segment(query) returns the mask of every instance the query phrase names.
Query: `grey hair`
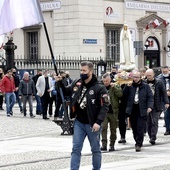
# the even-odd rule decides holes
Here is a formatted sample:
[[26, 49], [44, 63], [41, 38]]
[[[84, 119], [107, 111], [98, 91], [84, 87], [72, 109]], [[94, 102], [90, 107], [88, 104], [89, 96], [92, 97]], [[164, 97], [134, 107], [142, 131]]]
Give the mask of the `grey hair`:
[[110, 77], [110, 73], [106, 72], [108, 73], [105, 73], [102, 77], [102, 79], [108, 78], [112, 78]]

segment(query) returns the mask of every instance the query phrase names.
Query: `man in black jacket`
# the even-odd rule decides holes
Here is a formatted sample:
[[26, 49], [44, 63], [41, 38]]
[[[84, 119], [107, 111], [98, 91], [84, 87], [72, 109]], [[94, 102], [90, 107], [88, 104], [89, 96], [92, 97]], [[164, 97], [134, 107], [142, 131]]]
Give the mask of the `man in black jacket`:
[[137, 71], [133, 73], [133, 84], [126, 87], [130, 89], [129, 90], [128, 99], [126, 111], [127, 114], [130, 115], [130, 122], [132, 127], [133, 135], [135, 142], [136, 142], [135, 147], [136, 152], [140, 152], [143, 144], [144, 136], [144, 130], [146, 126], [147, 114], [149, 114], [152, 110], [154, 102], [153, 95], [149, 85], [142, 81], [140, 72]]
[[20, 82], [19, 76], [18, 76], [15, 68], [10, 69], [12, 70], [14, 80], [15, 84], [15, 90], [16, 100], [19, 106], [21, 114], [22, 112], [23, 114], [23, 109], [22, 105], [21, 100], [19, 97], [18, 90]]
[[[37, 96], [37, 91], [35, 88], [36, 92], [35, 97], [37, 105], [36, 103], [36, 113], [37, 115], [41, 115], [42, 113], [42, 109], [40, 96], [38, 94]], [[32, 80], [34, 81], [34, 85], [36, 86], [37, 81], [40, 76], [42, 76], [42, 69], [38, 69], [37, 72], [38, 73], [34, 76], [33, 76]]]
[[150, 141], [149, 141], [153, 146], [155, 143], [156, 137], [158, 129], [158, 122], [160, 114], [162, 111], [162, 106], [161, 108], [162, 102], [163, 99], [165, 106], [166, 110], [169, 106], [169, 102], [165, 87], [162, 81], [159, 79], [154, 78], [154, 71], [152, 69], [148, 69], [145, 74], [147, 81], [146, 81], [149, 85], [152, 91], [154, 98], [154, 106], [152, 112], [150, 112], [147, 116], [147, 128], [148, 134], [150, 138]]
[[74, 124], [73, 145], [71, 157], [71, 170], [78, 170], [80, 165], [81, 152], [86, 135], [90, 143], [92, 154], [92, 159], [93, 169], [99, 170], [101, 167], [101, 159], [100, 140], [101, 124], [104, 120], [105, 116], [109, 109], [109, 102], [107, 90], [101, 82], [98, 82], [96, 77], [93, 73], [93, 65], [90, 61], [85, 61], [81, 63], [80, 71], [80, 75], [81, 79], [75, 81], [69, 86], [65, 87], [62, 82], [60, 77], [56, 77], [56, 79], [62, 88], [65, 95], [70, 97], [70, 106], [71, 111], [70, 115], [72, 119], [76, 116]]

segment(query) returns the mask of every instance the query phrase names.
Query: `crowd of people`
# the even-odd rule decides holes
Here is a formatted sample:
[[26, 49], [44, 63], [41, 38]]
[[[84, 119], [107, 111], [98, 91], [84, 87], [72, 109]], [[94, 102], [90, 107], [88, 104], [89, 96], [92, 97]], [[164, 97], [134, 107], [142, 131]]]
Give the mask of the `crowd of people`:
[[[26, 103], [28, 102], [29, 106], [29, 114], [32, 119], [37, 115], [42, 115], [42, 118], [46, 120], [53, 116], [54, 116], [54, 120], [62, 119], [64, 110], [62, 104], [62, 100], [58, 86], [63, 90], [64, 97], [66, 101], [69, 101], [69, 114], [70, 118], [75, 118], [74, 123], [73, 146], [71, 156], [71, 169], [79, 169], [81, 157], [81, 152], [85, 138], [87, 135], [91, 148], [93, 169], [100, 169], [101, 165], [101, 151], [114, 151], [117, 137], [117, 128], [119, 129], [120, 137], [118, 143], [122, 144], [126, 143], [126, 131], [129, 126], [131, 127], [135, 144], [135, 151], [140, 152], [143, 145], [144, 137], [147, 132], [150, 140], [148, 141], [151, 145], [155, 145], [156, 143], [158, 128], [158, 123], [160, 115], [164, 113], [165, 125], [166, 129], [164, 135], [170, 135], [170, 109], [169, 105], [170, 99], [170, 71], [168, 66], [162, 67], [160, 75], [155, 75], [154, 70], [149, 68], [135, 69], [131, 72], [131, 80], [121, 84], [117, 83], [115, 77], [123, 71], [114, 66], [111, 71], [106, 73], [102, 76], [102, 80], [99, 80], [93, 72], [94, 71], [93, 64], [88, 61], [82, 61], [80, 68], [80, 78], [73, 81], [70, 76], [68, 71], [60, 71], [59, 75], [53, 72], [38, 70], [36, 75], [31, 78], [28, 72], [24, 73], [22, 80], [19, 80], [15, 69], [8, 70], [6, 74], [0, 68], [0, 110], [3, 110], [3, 98], [5, 95], [6, 113], [8, 117], [13, 116], [13, 107], [16, 102], [18, 103], [20, 110], [24, 117], [27, 115]], [[33, 108], [33, 97], [35, 97], [36, 103], [36, 111], [34, 115]], [[110, 136], [108, 141], [108, 127], [110, 130]], [[107, 148], [109, 144], [109, 150]]]
[[[37, 74], [35, 76], [31, 77], [28, 72], [24, 72], [22, 79], [20, 81], [19, 76], [16, 72], [16, 70], [17, 69], [13, 68], [7, 71], [5, 75], [4, 72], [2, 68], [0, 68], [0, 110], [4, 110], [3, 105], [4, 101], [5, 102], [6, 108], [6, 113], [9, 118], [13, 115], [13, 107], [15, 103], [17, 103], [20, 109], [20, 111], [23, 115], [25, 118], [27, 115], [27, 111], [29, 111], [29, 114], [31, 118], [33, 118], [37, 115], [42, 115], [43, 120], [44, 119], [50, 119], [48, 118], [54, 116], [54, 119], [58, 119], [63, 117], [63, 113], [61, 97], [59, 92], [57, 92], [55, 78], [56, 74], [55, 72], [51, 72], [48, 70], [43, 71], [42, 69], [37, 70]], [[72, 83], [72, 79], [71, 79], [68, 71], [64, 72], [65, 71], [61, 71], [60, 74], [65, 85], [70, 85], [68, 84]], [[37, 100], [36, 101], [36, 108], [37, 109], [33, 110], [33, 99]], [[29, 109], [26, 108], [27, 104], [28, 101]], [[53, 111], [53, 105], [55, 105], [55, 109]]]

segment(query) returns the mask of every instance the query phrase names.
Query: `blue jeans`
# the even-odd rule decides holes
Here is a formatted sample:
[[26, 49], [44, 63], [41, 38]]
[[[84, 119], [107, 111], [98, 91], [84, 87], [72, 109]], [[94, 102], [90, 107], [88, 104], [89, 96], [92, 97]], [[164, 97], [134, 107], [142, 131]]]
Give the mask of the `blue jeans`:
[[16, 101], [16, 96], [14, 92], [7, 92], [5, 95], [6, 106], [6, 110], [7, 114], [8, 114], [12, 113], [12, 109]]
[[36, 93], [35, 97], [37, 105], [36, 103], [36, 112], [42, 112], [42, 109], [40, 95], [39, 97]]
[[165, 121], [166, 131], [170, 131], [170, 107], [169, 107], [164, 114], [165, 114], [165, 119], [164, 117]]
[[90, 124], [83, 124], [77, 120], [75, 120], [74, 127], [73, 142], [73, 146], [71, 156], [71, 170], [78, 170], [80, 165], [80, 163], [81, 153], [84, 141], [86, 136], [87, 136], [90, 143], [92, 154], [92, 158], [93, 170], [100, 170], [101, 166], [101, 158], [100, 141], [100, 137], [101, 127], [100, 130], [97, 132], [92, 132], [92, 130]]

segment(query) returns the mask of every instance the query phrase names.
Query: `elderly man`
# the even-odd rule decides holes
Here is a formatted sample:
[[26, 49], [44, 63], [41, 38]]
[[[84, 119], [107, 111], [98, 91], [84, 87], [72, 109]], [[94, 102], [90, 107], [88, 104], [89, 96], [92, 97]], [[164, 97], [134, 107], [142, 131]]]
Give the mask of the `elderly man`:
[[116, 135], [116, 130], [118, 122], [118, 118], [119, 104], [119, 100], [122, 95], [123, 95], [122, 90], [120, 86], [115, 84], [116, 83], [111, 83], [111, 80], [110, 73], [105, 73], [102, 78], [103, 83], [108, 91], [110, 99], [110, 103], [111, 103], [109, 106], [109, 110], [102, 124], [102, 145], [101, 150], [105, 151], [106, 149], [107, 151], [107, 135], [108, 123], [109, 125], [111, 134], [110, 135], [110, 146], [109, 151], [114, 151], [115, 149], [115, 147], [114, 147], [117, 136]]
[[145, 75], [147, 79], [146, 81], [150, 87], [152, 91], [154, 98], [154, 106], [152, 110], [147, 116], [147, 128], [148, 134], [150, 138], [150, 141], [149, 141], [153, 146], [155, 143], [156, 137], [158, 129], [158, 122], [160, 114], [162, 110], [162, 107], [160, 107], [162, 104], [162, 100], [163, 100], [165, 104], [165, 106], [166, 110], [169, 106], [169, 102], [165, 87], [164, 86], [163, 82], [161, 80], [154, 78], [154, 71], [152, 69], [148, 69], [145, 73]]
[[35, 85], [33, 80], [31, 78], [30, 80], [29, 73], [27, 72], [25, 72], [23, 76], [23, 78], [20, 83], [19, 86], [19, 96], [22, 100], [23, 102], [23, 106], [24, 116], [26, 116], [26, 104], [28, 100], [29, 106], [30, 117], [32, 118], [36, 117], [33, 114], [33, 96], [35, 96]]
[[139, 71], [135, 71], [134, 73], [133, 71], [133, 81], [132, 85], [129, 85], [125, 88], [129, 88], [129, 92], [128, 97], [126, 112], [130, 117], [130, 122], [132, 127], [133, 135], [135, 142], [136, 142], [135, 147], [136, 152], [140, 152], [143, 144], [144, 136], [144, 130], [146, 126], [147, 114], [148, 114], [152, 111], [154, 102], [153, 95], [151, 90], [148, 84], [144, 83], [141, 78], [141, 74]]

